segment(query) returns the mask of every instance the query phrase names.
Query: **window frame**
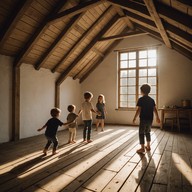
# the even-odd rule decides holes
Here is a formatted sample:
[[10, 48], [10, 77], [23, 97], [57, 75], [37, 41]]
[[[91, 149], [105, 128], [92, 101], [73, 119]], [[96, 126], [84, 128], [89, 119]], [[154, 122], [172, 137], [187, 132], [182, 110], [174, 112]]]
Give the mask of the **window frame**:
[[[157, 47], [153, 47], [147, 48], [148, 47], [144, 48], [134, 49], [118, 51], [118, 60], [117, 58], [118, 64], [118, 110], [135, 110], [136, 108], [136, 106], [135, 104], [135, 107], [120, 107], [120, 88], [121, 88], [120, 83], [121, 78], [120, 75], [121, 71], [124, 70], [135, 69], [136, 71], [136, 94], [135, 92], [136, 99], [136, 105], [140, 96], [141, 96], [140, 93], [139, 76], [139, 69], [146, 69], [155, 68], [156, 70], [156, 100], [155, 102], [157, 107], [158, 105], [158, 49]], [[139, 67], [139, 51], [146, 51], [151, 50], [154, 49], [156, 50], [156, 66], [151, 66]], [[129, 67], [121, 69], [120, 67], [121, 63], [120, 56], [122, 53], [128, 53], [130, 52], [136, 52], [136, 67], [132, 68], [129, 68]], [[147, 73], [147, 78], [149, 77]], [[127, 61], [129, 61], [128, 59]], [[148, 60], [148, 57], [147, 58]], [[127, 94], [128, 96], [128, 93]], [[150, 94], [149, 95], [150, 97]]]

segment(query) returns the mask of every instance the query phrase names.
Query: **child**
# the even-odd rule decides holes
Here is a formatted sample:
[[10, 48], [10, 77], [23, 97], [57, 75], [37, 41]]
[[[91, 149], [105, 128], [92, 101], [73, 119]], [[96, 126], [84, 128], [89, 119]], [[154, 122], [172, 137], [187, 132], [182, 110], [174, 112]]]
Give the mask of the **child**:
[[61, 112], [61, 110], [57, 108], [52, 108], [54, 109], [51, 109], [50, 113], [52, 117], [52, 118], [49, 119], [43, 127], [38, 129], [37, 131], [41, 131], [42, 129], [46, 128], [45, 135], [47, 139], [47, 144], [46, 144], [44, 149], [43, 151], [44, 155], [47, 155], [47, 152], [51, 144], [53, 143], [52, 155], [54, 155], [58, 152], [56, 152], [58, 144], [58, 140], [56, 135], [58, 128], [58, 126], [66, 125], [69, 123], [64, 123], [59, 120], [58, 118]]
[[98, 101], [96, 105], [97, 111], [97, 112], [100, 114], [96, 116], [97, 121], [96, 122], [96, 131], [98, 131], [99, 124], [101, 124], [101, 131], [104, 131], [104, 121], [106, 113], [105, 104], [105, 99], [104, 95], [100, 94], [98, 97]]
[[[140, 119], [139, 130], [139, 139], [141, 147], [141, 148], [137, 150], [137, 153], [144, 153], [146, 148], [147, 151], [150, 151], [151, 147], [150, 149], [151, 134], [150, 136], [151, 127], [153, 119], [153, 113], [155, 113], [157, 123], [160, 123], [160, 121], [155, 103], [155, 101], [150, 97], [147, 95], [149, 94], [151, 89], [150, 85], [146, 84], [143, 84], [140, 89], [141, 91], [142, 97], [140, 98], [139, 99], [137, 103], [137, 108], [133, 121], [134, 124], [135, 122], [135, 121], [138, 115], [139, 115]], [[148, 145], [144, 146], [145, 142], [144, 136], [146, 136], [147, 144]]]
[[82, 118], [84, 122], [83, 139], [84, 143], [85, 142], [87, 141], [88, 143], [92, 142], [91, 137], [92, 120], [92, 112], [97, 113], [94, 109], [92, 103], [90, 102], [93, 96], [94, 95], [90, 92], [86, 92], [84, 93], [84, 97], [85, 101], [82, 104], [81, 110], [80, 110], [78, 114], [81, 114], [82, 112]]
[[71, 122], [72, 120], [72, 123], [68, 124], [69, 130], [69, 138], [68, 143], [76, 143], [75, 137], [76, 139], [76, 133], [77, 123], [76, 119], [78, 116], [78, 115], [74, 113], [76, 108], [76, 106], [74, 105], [69, 105], [68, 108], [69, 113], [67, 117], [67, 122]]

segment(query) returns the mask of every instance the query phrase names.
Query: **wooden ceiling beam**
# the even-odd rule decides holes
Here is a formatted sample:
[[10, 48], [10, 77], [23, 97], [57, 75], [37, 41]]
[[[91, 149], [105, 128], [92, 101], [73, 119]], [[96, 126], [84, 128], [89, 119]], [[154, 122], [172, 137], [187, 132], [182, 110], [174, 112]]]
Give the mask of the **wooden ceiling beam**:
[[87, 39], [87, 36], [93, 32], [95, 28], [108, 13], [112, 8], [112, 6], [109, 6], [100, 16], [85, 32], [84, 33], [72, 47], [61, 59], [55, 66], [51, 71], [54, 73], [70, 56], [75, 50], [84, 40], [86, 37]]
[[82, 60], [85, 55], [92, 49], [97, 42], [116, 22], [119, 18], [119, 15], [115, 15], [103, 28], [93, 39], [85, 48], [76, 58], [67, 68], [59, 77], [56, 82], [57, 85], [60, 85], [65, 79], [68, 75], [78, 63], [78, 62]]
[[192, 6], [192, 1], [188, 0], [176, 0], [179, 2], [188, 6]]
[[131, 11], [132, 12], [143, 17], [148, 18], [146, 19], [151, 19], [151, 17], [146, 7], [147, 6], [142, 5], [130, 0], [108, 0], [109, 3], [115, 6], [117, 6], [125, 10]]
[[89, 1], [82, 3], [81, 3], [76, 6], [69, 9], [63, 11], [52, 16], [49, 20], [50, 23], [54, 23], [62, 20], [67, 16], [67, 17], [71, 17], [73, 16], [81, 13], [88, 10], [89, 9], [97, 5], [98, 4], [100, 4], [104, 2], [105, 1], [95, 0], [91, 0], [93, 1]]
[[161, 18], [161, 15], [164, 16], [169, 19], [173, 20], [173, 21], [183, 25], [191, 29], [192, 29], [192, 16], [189, 15], [184, 13], [164, 4], [157, 1], [154, 2], [158, 13], [160, 16]]
[[8, 18], [6, 23], [3, 24], [5, 25], [2, 25], [0, 32], [0, 49], [3, 48], [3, 47], [5, 43], [9, 37], [11, 33], [15, 27], [18, 22], [21, 18], [25, 12], [29, 7], [31, 4], [33, 0], [26, 0], [24, 1], [18, 1], [17, 5], [16, 5], [11, 13], [10, 17]]
[[101, 38], [99, 41], [109, 41], [114, 40], [123, 39], [136, 36], [146, 35], [149, 33], [144, 32], [136, 31], [134, 32], [126, 33], [112, 36], [106, 37]]
[[16, 57], [14, 62], [14, 66], [19, 67], [22, 63], [22, 62], [25, 57], [31, 50], [33, 46], [38, 40], [43, 33], [48, 27], [47, 22], [47, 18], [48, 18], [57, 13], [67, 2], [67, 1], [60, 0], [57, 4], [56, 7], [55, 7], [49, 12], [52, 14], [47, 15], [42, 22], [28, 41], [23, 48], [17, 55], [17, 57]]
[[[111, 50], [112, 52], [114, 48], [119, 44], [121, 40], [118, 40], [116, 41], [110, 45], [110, 46], [105, 53], [104, 52], [105, 57], [101, 58], [93, 64], [90, 68], [86, 70], [86, 72], [80, 79], [80, 83], [82, 83], [95, 69], [99, 66], [109, 53], [111, 53]], [[81, 75], [79, 74], [81, 73], [86, 69], [82, 69], [81, 71], [78, 75]], [[77, 78], [79, 76], [76, 76], [76, 77]]]
[[35, 69], [38, 70], [39, 70], [54, 51], [58, 45], [68, 34], [76, 23], [81, 19], [82, 15], [83, 14], [77, 14], [79, 15], [75, 15], [68, 23], [61, 32], [56, 38], [49, 48], [46, 51], [40, 58], [36, 64], [35, 65]]
[[169, 40], [168, 36], [165, 29], [159, 16], [156, 10], [156, 8], [153, 2], [153, 0], [144, 0], [146, 6], [148, 10], [156, 25], [163, 40], [165, 44], [168, 48], [172, 48], [171, 43]]

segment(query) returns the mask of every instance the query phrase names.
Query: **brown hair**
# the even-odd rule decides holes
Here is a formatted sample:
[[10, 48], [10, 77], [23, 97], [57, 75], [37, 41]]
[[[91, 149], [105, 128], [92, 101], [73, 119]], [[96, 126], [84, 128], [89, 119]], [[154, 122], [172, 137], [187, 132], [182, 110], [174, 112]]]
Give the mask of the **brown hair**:
[[69, 105], [67, 109], [68, 109], [69, 112], [72, 112], [74, 110], [75, 106], [76, 105]]
[[93, 94], [90, 92], [88, 91], [84, 93], [84, 99], [89, 99], [93, 97]]
[[151, 90], [151, 86], [148, 84], [143, 84], [140, 89], [142, 93], [147, 94], [149, 94]]
[[57, 117], [61, 112], [62, 111], [58, 108], [55, 108], [51, 109], [50, 113], [52, 117]]

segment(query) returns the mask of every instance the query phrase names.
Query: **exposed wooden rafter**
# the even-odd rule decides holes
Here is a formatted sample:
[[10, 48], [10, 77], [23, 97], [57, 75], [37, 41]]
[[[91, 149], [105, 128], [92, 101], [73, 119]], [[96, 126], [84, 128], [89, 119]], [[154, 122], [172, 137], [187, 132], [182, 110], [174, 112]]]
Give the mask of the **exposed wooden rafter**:
[[[36, 30], [35, 33], [34, 33], [20, 52], [20, 54], [19, 52], [16, 58], [15, 57], [14, 66], [16, 66], [17, 67], [21, 65], [23, 60], [25, 57], [31, 50], [33, 46], [37, 41], [43, 33], [47, 28], [48, 27], [47, 22], [47, 18], [45, 18], [40, 25]], [[60, 0], [56, 5], [56, 7], [54, 7], [51, 11], [51, 12], [48, 16], [48, 17], [52, 17], [51, 16], [56, 14], [67, 2], [67, 1]]]
[[123, 39], [136, 36], [146, 35], [149, 34], [145, 32], [135, 31], [136, 32], [131, 32], [117, 35], [106, 37], [101, 38], [99, 41], [111, 41], [121, 39]]
[[153, 0], [144, 0], [145, 4], [146, 5], [148, 10], [156, 25], [162, 38], [164, 42], [167, 47], [172, 48], [172, 47], [167, 34], [165, 29], [159, 16], [156, 10], [156, 8], [153, 2]]
[[52, 70], [52, 72], [55, 72], [62, 64], [63, 63], [65, 62], [74, 51], [83, 41], [91, 32], [92, 34], [92, 32], [97, 24], [105, 17], [112, 8], [112, 6], [109, 6], [100, 16], [93, 24], [89, 27], [79, 39], [76, 43], [76, 44], [73, 45], [71, 49], [69, 49], [69, 50], [61, 59], [55, 66]]
[[81, 3], [78, 5], [69, 9], [63, 11], [59, 13], [58, 13], [50, 18], [49, 21], [50, 23], [54, 23], [59, 21], [63, 19], [63, 18], [67, 16], [70, 17], [71, 17], [78, 14], [88, 10], [89, 9], [97, 5], [98, 4], [103, 3], [103, 1], [97, 0], [91, 0], [93, 1], [89, 1], [82, 3]]
[[[99, 65], [100, 65], [106, 56], [119, 44], [121, 40], [118, 40], [116, 41], [110, 45], [110, 46], [105, 53], [104, 52], [105, 57], [101, 58], [92, 65], [91, 66], [90, 68], [86, 70], [86, 72], [80, 79], [80, 83], [81, 83], [95, 70], [98, 66]], [[81, 73], [83, 71], [82, 69]]]
[[34, 0], [26, 0], [24, 1], [19, 1], [17, 5], [13, 10], [12, 14], [11, 15], [4, 25], [2, 27], [0, 31], [0, 50], [4, 45], [4, 44], [8, 38], [9, 38], [10, 34], [15, 27], [18, 22], [23, 14], [28, 8], [32, 2]]
[[37, 63], [36, 62], [35, 69], [38, 70], [43, 66], [44, 62], [45, 63], [49, 56], [51, 56], [55, 49], [58, 45], [67, 35], [76, 23], [78, 22], [82, 15], [80, 14], [76, 15], [75, 15], [64, 28], [54, 41], [52, 44], [47, 50], [41, 57]]
[[60, 76], [56, 82], [57, 85], [59, 85], [64, 81], [67, 76], [77, 64], [78, 62], [82, 60], [82, 59], [94, 46], [97, 42], [110, 28], [119, 18], [119, 15], [115, 15], [104, 27], [93, 39], [85, 48], [77, 57], [67, 68]]

